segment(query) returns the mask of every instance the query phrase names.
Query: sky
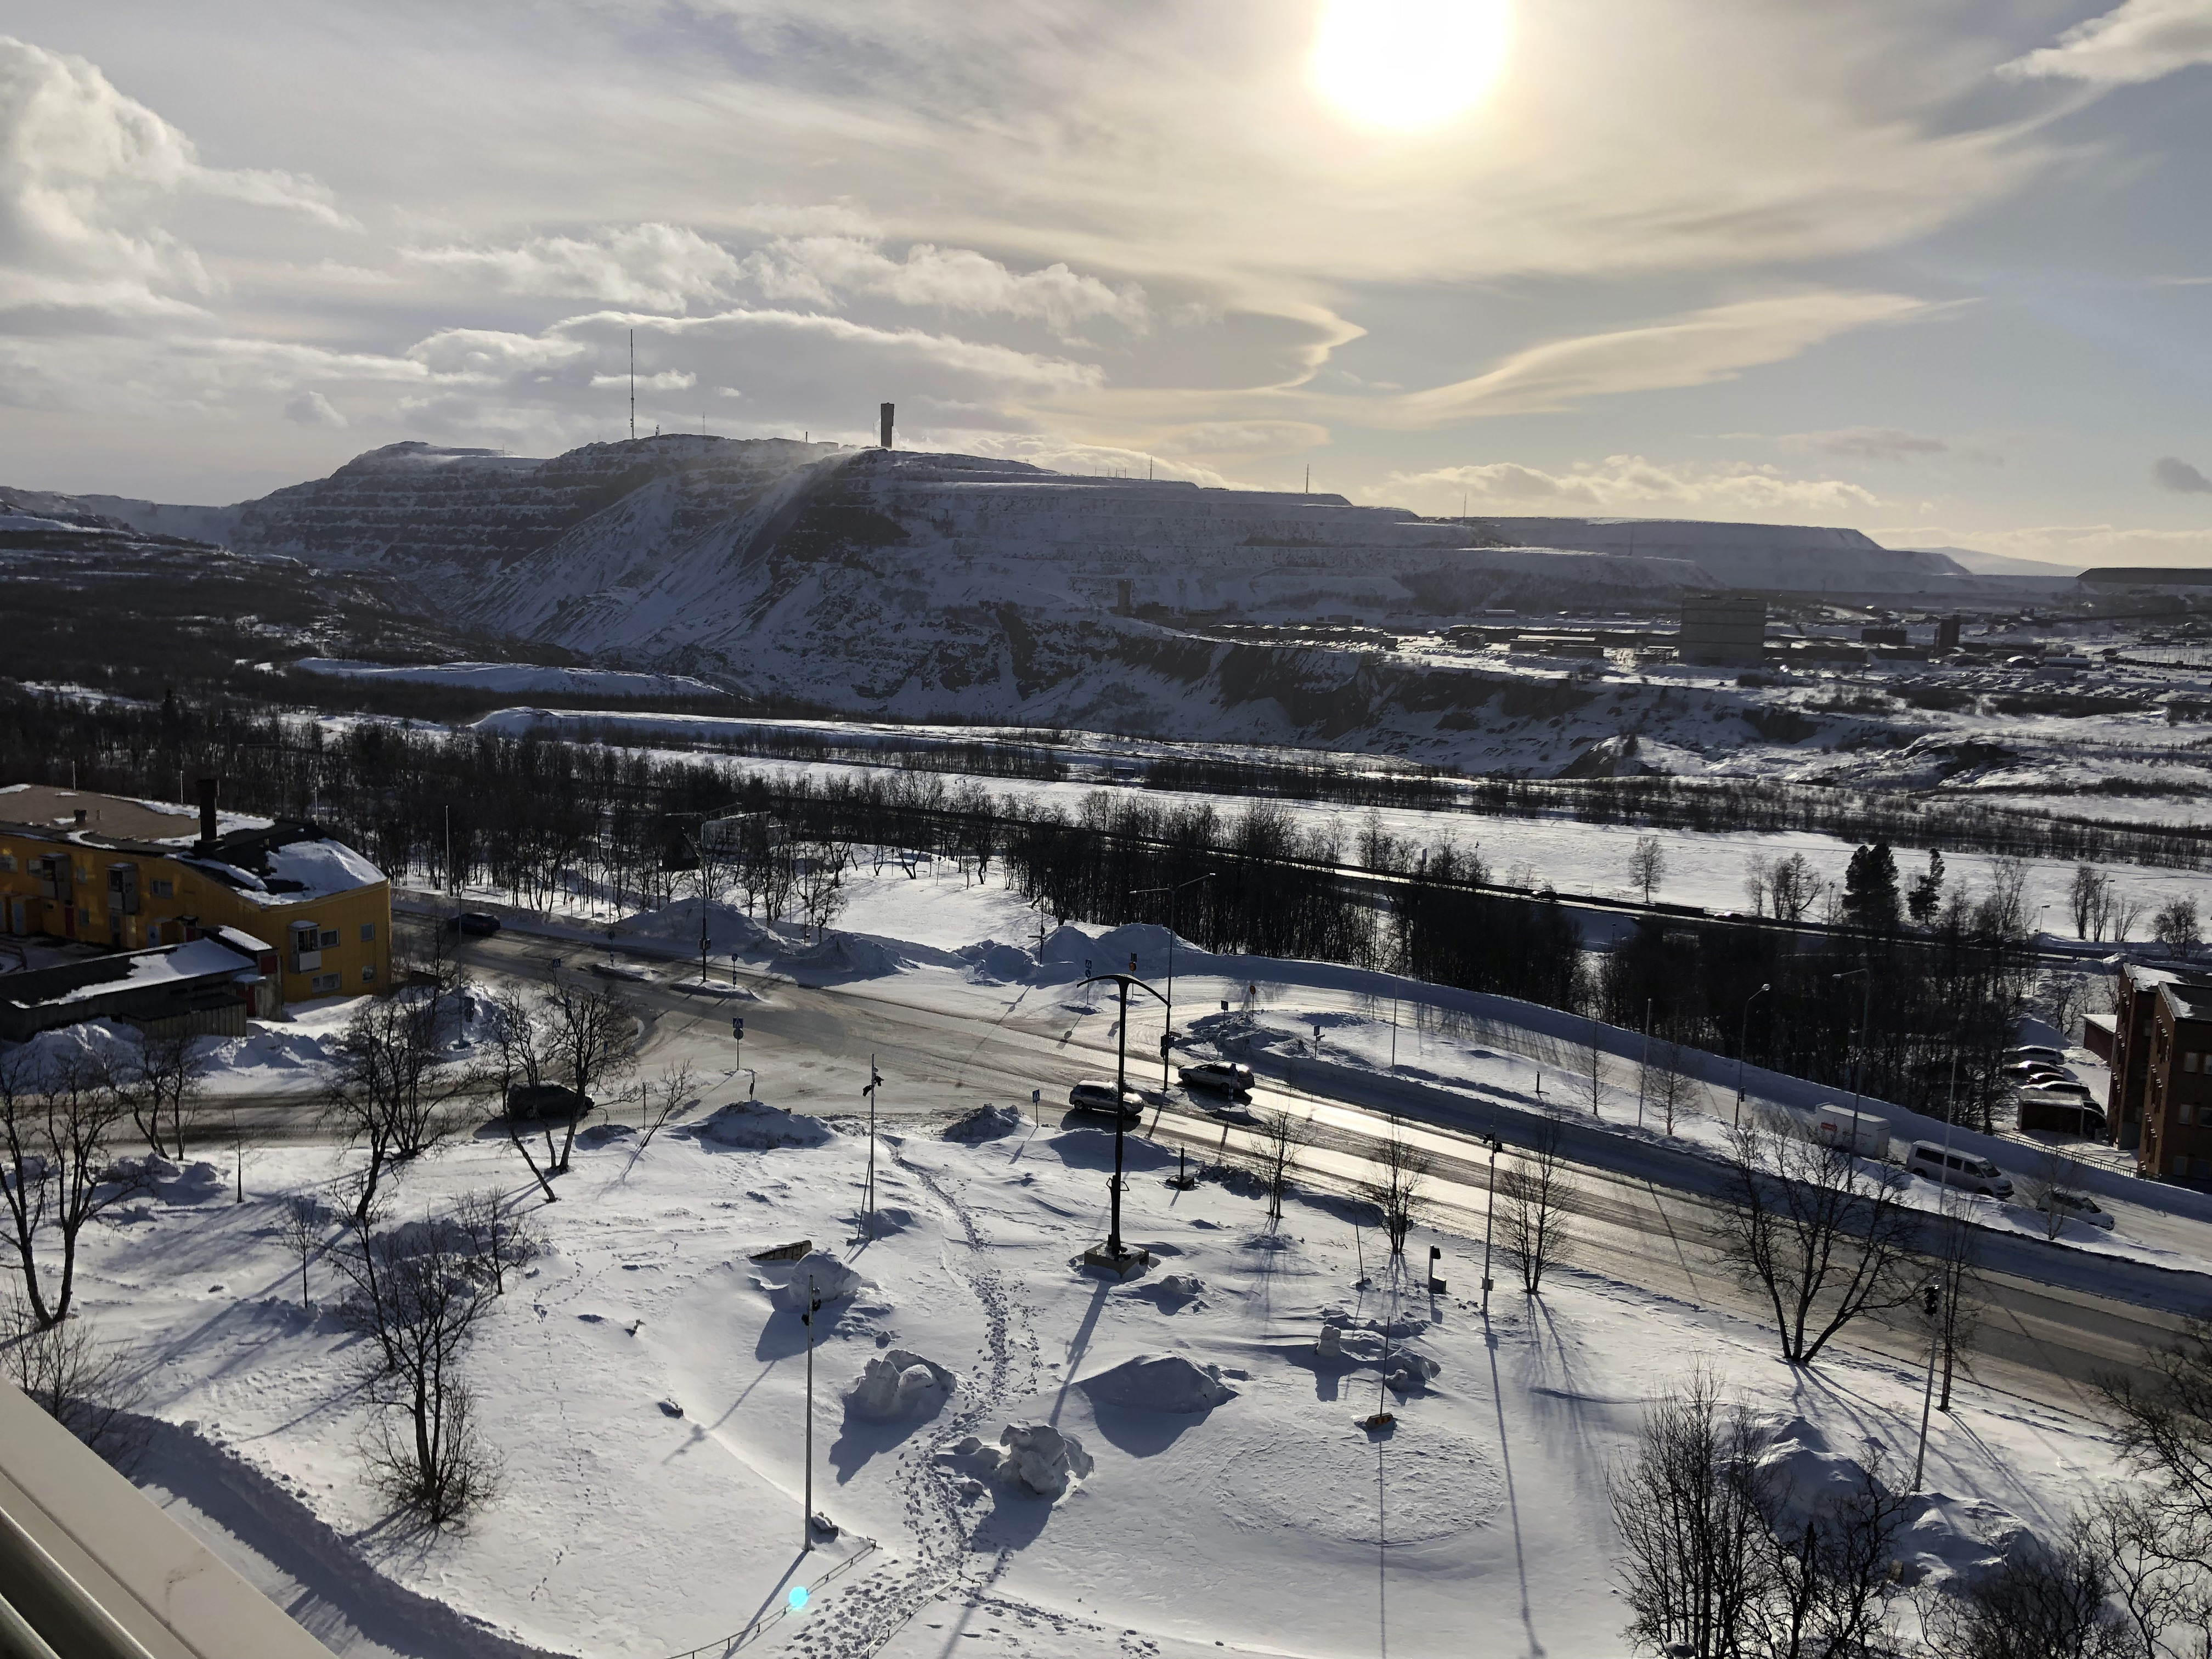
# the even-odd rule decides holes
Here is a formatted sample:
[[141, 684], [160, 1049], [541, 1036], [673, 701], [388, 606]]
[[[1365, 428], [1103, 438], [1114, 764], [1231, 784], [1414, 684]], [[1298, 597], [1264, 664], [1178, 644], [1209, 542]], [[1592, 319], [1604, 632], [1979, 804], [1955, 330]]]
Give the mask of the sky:
[[2212, 0], [812, 0], [101, 1], [0, 0], [0, 484], [220, 504], [325, 473], [361, 452], [405, 439], [543, 454], [628, 434], [633, 337], [639, 428], [872, 441], [878, 402], [897, 403], [900, 446], [1013, 457], [1063, 469], [1329, 492], [1434, 514], [1624, 514], [1855, 526], [1893, 546], [1956, 546], [2071, 564], [2212, 562]]

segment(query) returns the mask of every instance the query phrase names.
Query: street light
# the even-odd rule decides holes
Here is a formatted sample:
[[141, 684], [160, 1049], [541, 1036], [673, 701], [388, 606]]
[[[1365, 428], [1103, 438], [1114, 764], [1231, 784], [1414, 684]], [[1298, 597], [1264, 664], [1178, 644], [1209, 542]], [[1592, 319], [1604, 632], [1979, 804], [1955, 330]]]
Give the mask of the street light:
[[1870, 965], [1833, 974], [1831, 978], [1838, 981], [1856, 976], [1863, 977], [1862, 1018], [1859, 1024], [1856, 1051], [1854, 1055], [1854, 1094], [1853, 1112], [1856, 1119], [1863, 1100], [1865, 1048], [1870, 1015], [1871, 974]]
[[1501, 1139], [1493, 1133], [1485, 1137], [1489, 1156], [1489, 1189], [1486, 1212], [1485, 1256], [1482, 1279], [1482, 1316], [1487, 1320], [1489, 1296], [1492, 1286], [1492, 1247], [1498, 1156], [1504, 1147]]
[[1079, 982], [1079, 986], [1110, 980], [1117, 985], [1120, 1006], [1115, 1115], [1115, 1132], [1114, 1170], [1110, 1192], [1110, 1224], [1107, 1251], [1110, 1264], [1118, 1273], [1127, 1253], [1121, 1241], [1121, 1223], [1126, 1121], [1122, 1098], [1126, 1091], [1126, 1069], [1129, 992], [1132, 985], [1164, 1002], [1158, 991], [1130, 973], [1094, 975]]
[[1166, 1027], [1162, 1049], [1164, 1096], [1168, 1087], [1170, 1044], [1174, 1031], [1173, 1020], [1174, 955], [1176, 935], [1176, 916], [1180, 893], [1186, 889], [1212, 879], [1215, 872], [1209, 872], [1181, 883], [1148, 889], [1130, 890], [1129, 896], [1167, 894], [1169, 898], [1167, 990], [1164, 997]]
[[1771, 983], [1762, 985], [1746, 1000], [1740, 1022], [1738, 1059], [1738, 1077], [1733, 1126], [1740, 1127], [1741, 1110], [1745, 1098], [1744, 1067], [1746, 1050], [1747, 1047], [1747, 1022], [1752, 1004], [1761, 995], [1771, 992]]

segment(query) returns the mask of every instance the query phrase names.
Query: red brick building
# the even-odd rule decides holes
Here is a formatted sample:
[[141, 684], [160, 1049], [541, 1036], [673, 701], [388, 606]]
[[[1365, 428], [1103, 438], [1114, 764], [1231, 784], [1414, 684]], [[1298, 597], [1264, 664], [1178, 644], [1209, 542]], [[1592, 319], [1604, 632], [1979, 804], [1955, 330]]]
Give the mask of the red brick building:
[[2139, 1173], [2164, 1179], [2212, 1185], [2212, 977], [2199, 972], [2127, 964], [2121, 967], [2116, 981], [2108, 1127], [2115, 1146], [2136, 1152]]

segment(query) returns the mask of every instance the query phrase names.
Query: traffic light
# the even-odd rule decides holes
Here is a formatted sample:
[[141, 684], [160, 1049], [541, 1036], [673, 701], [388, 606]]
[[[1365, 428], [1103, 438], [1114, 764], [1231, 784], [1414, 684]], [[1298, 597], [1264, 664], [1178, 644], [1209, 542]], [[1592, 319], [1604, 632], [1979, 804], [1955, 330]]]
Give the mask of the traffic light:
[[744, 1036], [744, 1019], [739, 1017], [733, 1017], [732, 1020], [732, 1035], [735, 1039], [741, 1042]]
[[1941, 1291], [1938, 1285], [1932, 1281], [1923, 1286], [1922, 1291], [1922, 1300], [1924, 1314], [1932, 1320], [1939, 1314], [1941, 1304]]

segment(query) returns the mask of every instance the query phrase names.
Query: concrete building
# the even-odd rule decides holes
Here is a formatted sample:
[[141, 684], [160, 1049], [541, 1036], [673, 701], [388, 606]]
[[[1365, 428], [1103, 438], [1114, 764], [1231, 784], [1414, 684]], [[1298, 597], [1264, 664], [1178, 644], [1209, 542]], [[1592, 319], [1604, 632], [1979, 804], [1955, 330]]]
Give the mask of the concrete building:
[[207, 780], [198, 815], [182, 806], [39, 785], [0, 788], [0, 933], [70, 939], [131, 952], [183, 943], [228, 927], [277, 952], [277, 1003], [384, 990], [390, 987], [391, 895], [389, 880], [362, 855], [313, 823], [217, 815], [212, 780]]
[[2212, 1185], [2212, 975], [2191, 970], [2158, 969], [2131, 963], [2122, 966], [2116, 980], [2107, 1126], [2115, 1146], [2136, 1152], [2138, 1173], [2172, 1180]]
[[234, 928], [219, 927], [190, 940], [139, 951], [96, 956], [0, 976], [0, 1041], [22, 1042], [39, 1032], [91, 1020], [112, 1019], [154, 1034], [246, 1036], [249, 1017], [269, 1018], [279, 1012], [280, 963], [275, 948]]
[[1705, 594], [1684, 600], [1677, 645], [1677, 659], [1686, 664], [1712, 665], [1759, 665], [1764, 659], [1765, 602], [1756, 596], [1735, 594]]

